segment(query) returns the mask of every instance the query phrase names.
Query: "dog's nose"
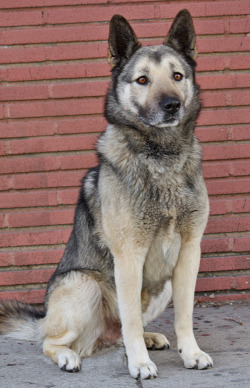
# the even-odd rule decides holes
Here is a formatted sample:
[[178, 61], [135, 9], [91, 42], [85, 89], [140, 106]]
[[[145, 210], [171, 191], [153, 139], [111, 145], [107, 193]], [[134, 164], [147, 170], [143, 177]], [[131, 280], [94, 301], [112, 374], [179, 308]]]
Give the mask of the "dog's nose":
[[175, 97], [164, 97], [161, 102], [161, 106], [164, 111], [170, 114], [174, 114], [175, 113], [179, 110], [181, 105], [179, 100]]

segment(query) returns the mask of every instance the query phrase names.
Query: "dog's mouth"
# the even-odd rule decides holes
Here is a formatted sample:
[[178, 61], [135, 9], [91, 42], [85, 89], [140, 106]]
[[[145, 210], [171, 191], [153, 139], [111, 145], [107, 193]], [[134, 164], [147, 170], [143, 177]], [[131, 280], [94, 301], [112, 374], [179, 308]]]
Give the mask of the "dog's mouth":
[[168, 110], [167, 107], [159, 109], [159, 105], [158, 107], [152, 107], [148, 109], [142, 108], [139, 109], [139, 117], [143, 124], [152, 127], [163, 128], [177, 126], [183, 117], [184, 117], [185, 111], [183, 104], [180, 102], [178, 106], [174, 110], [171, 106]]
[[139, 115], [140, 119], [144, 125], [151, 127], [162, 128], [177, 126], [181, 120], [184, 115], [184, 112], [178, 112], [180, 113], [174, 115], [158, 114], [151, 115], [147, 116], [143, 115]]

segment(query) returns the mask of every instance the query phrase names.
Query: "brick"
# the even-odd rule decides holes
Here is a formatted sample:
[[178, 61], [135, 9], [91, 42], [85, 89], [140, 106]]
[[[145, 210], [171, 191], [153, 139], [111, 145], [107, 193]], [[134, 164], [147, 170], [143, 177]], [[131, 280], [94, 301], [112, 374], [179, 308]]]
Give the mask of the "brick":
[[217, 215], [230, 213], [231, 215], [232, 211], [232, 199], [227, 200], [225, 199], [210, 199], [210, 210], [209, 214], [212, 215]]
[[21, 208], [37, 207], [48, 206], [55, 206], [59, 204], [68, 205], [75, 204], [78, 198], [79, 192], [79, 188], [71, 189], [66, 188], [59, 190], [42, 190], [34, 191], [36, 190], [24, 191], [26, 192], [21, 191], [14, 193], [11, 192], [7, 193], [0, 193], [0, 208], [4, 209]]
[[205, 142], [224, 141], [228, 140], [228, 135], [227, 128], [225, 127], [216, 126], [214, 127], [207, 127], [209, 128], [203, 127], [196, 127], [195, 129], [195, 133], [198, 138], [201, 142]]
[[[32, 44], [47, 43], [70, 42], [82, 41], [107, 40], [108, 36], [109, 26], [107, 25], [83, 25], [79, 26], [53, 27], [40, 28], [40, 26], [31, 28], [19, 29], [7, 29], [2, 32], [0, 39], [0, 44], [10, 45], [17, 44]], [[0, 24], [2, 19], [0, 15]], [[34, 23], [37, 24], [42, 24], [40, 23]]]
[[237, 290], [241, 290], [250, 289], [250, 275], [245, 275], [247, 276], [237, 276], [236, 279], [236, 288]]
[[[87, 153], [83, 154], [75, 155], [66, 156], [68, 155], [52, 156], [45, 156], [5, 157], [1, 157], [1, 173], [10, 174], [16, 173], [31, 172], [40, 172], [61, 170], [70, 169], [68, 170], [77, 169], [87, 169], [96, 165], [98, 162], [96, 154], [92, 153]], [[4, 180], [4, 175], [0, 179], [0, 181]]]
[[[197, 64], [197, 70], [198, 72], [205, 71], [210, 71], [229, 70], [227, 69], [235, 70], [239, 70], [248, 69], [249, 67], [250, 55], [246, 54], [242, 55], [238, 54], [237, 56], [234, 55], [230, 56], [229, 54], [225, 55], [213, 55], [207, 54], [206, 56], [205, 52], [200, 58], [198, 55]], [[232, 21], [231, 19], [230, 22]]]
[[[5, 219], [5, 214], [0, 214], [0, 228], [2, 228], [6, 226]], [[0, 262], [1, 264], [1, 260]]]
[[63, 204], [61, 205], [70, 204], [76, 204], [79, 194], [79, 189], [65, 189], [63, 190], [58, 190], [57, 199], [58, 197], [58, 204]]
[[10, 291], [6, 291], [0, 292], [0, 298], [2, 299], [6, 299], [10, 300], [11, 299], [15, 299], [21, 301], [25, 303], [29, 303], [38, 304], [43, 303], [44, 298], [45, 294], [45, 288], [37, 289], [20, 290]]
[[[108, 35], [109, 25], [102, 25], [91, 25], [56, 27], [45, 27], [47, 28], [35, 27], [27, 28], [23, 30], [6, 30], [2, 37], [2, 41], [8, 44], [47, 43], [47, 42], [84, 41], [108, 40]], [[165, 36], [170, 27], [171, 22], [161, 21], [149, 21], [147, 22], [133, 23], [133, 28], [135, 29], [136, 33], [139, 38]], [[195, 29], [197, 35], [202, 34], [224, 34], [225, 30], [225, 26], [222, 19], [214, 19], [204, 20], [194, 20]], [[246, 18], [242, 18], [235, 21], [231, 28], [236, 33], [244, 32], [245, 33], [249, 32], [249, 24]], [[7, 19], [5, 17], [2, 25], [9, 25], [10, 21], [12, 23], [11, 27], [15, 25], [15, 20]], [[35, 20], [31, 20], [30, 26], [43, 23], [36, 23]], [[20, 13], [18, 18], [16, 18], [17, 25], [20, 25]]]
[[53, 264], [57, 264], [60, 260], [62, 256], [64, 251], [61, 249], [47, 249], [42, 250], [28, 250], [20, 251], [4, 252], [0, 252], [0, 259], [1, 267], [8, 266], [21, 266], [34, 265]]
[[23, 100], [44, 99], [48, 99], [50, 97], [49, 90], [47, 85], [27, 85], [15, 86], [11, 85], [13, 86], [2, 86], [1, 88], [0, 97], [0, 101], [4, 101]]
[[227, 303], [230, 301], [234, 302], [235, 301], [249, 301], [250, 299], [250, 294], [246, 293], [242, 294], [243, 293], [228, 293], [228, 292], [225, 294], [214, 294], [212, 299], [210, 296], [206, 296], [202, 295], [203, 296], [196, 296], [196, 300], [201, 303], [204, 302]]
[[5, 116], [5, 107], [2, 103], [0, 106], [0, 119], [1, 119], [5, 118], [6, 114]]
[[36, 207], [39, 206], [53, 206], [57, 205], [57, 195], [56, 191], [41, 190], [39, 191], [15, 192], [4, 193], [0, 193], [0, 208], [6, 209], [11, 208]]
[[203, 142], [226, 141], [230, 141], [249, 140], [250, 136], [249, 125], [240, 125], [238, 126], [227, 126], [203, 127], [196, 127], [196, 135], [198, 136], [199, 140]]
[[73, 115], [94, 114], [98, 113], [102, 113], [104, 109], [104, 100], [96, 98], [84, 99], [79, 98], [74, 100], [65, 100], [61, 101], [59, 100], [40, 102], [12, 103], [8, 103], [9, 114], [11, 118], [43, 117]]
[[[11, 67], [5, 66], [0, 69], [0, 79], [10, 82], [17, 81], [27, 81], [59, 79], [85, 78], [96, 77], [110, 76], [110, 67], [107, 61], [102, 63], [97, 62], [81, 63], [58, 64], [42, 65], [24, 65], [16, 67]], [[3, 99], [4, 94], [1, 92]], [[64, 59], [68, 59], [66, 56]], [[85, 57], [83, 56], [81, 59]]]
[[58, 133], [62, 134], [75, 133], [96, 132], [101, 132], [106, 128], [107, 124], [107, 123], [103, 116], [91, 116], [93, 117], [77, 118], [70, 118], [62, 119], [58, 120]]
[[0, 252], [0, 263], [1, 267], [0, 268], [5, 267], [12, 265], [12, 253], [4, 252]]
[[[126, 18], [130, 20], [159, 18], [163, 15], [168, 15], [169, 18], [174, 18], [177, 12], [183, 8], [185, 3], [171, 4], [160, 3], [155, 8], [155, 4], [139, 5], [116, 5], [108, 7], [103, 6], [93, 7], [88, 6], [82, 7], [80, 6], [76, 8], [68, 8], [69, 12], [65, 13], [64, 9], [49, 8], [45, 13], [44, 18], [48, 24], [67, 23], [79, 23], [95, 21], [105, 21], [110, 20], [114, 13], [120, 13]], [[233, 1], [233, 5], [231, 1], [226, 1], [218, 2], [215, 8], [213, 3], [206, 1], [204, 2], [189, 2], [188, 7], [193, 17], [225, 15], [241, 15], [248, 14], [249, 10], [247, 2], [243, 1]]]
[[206, 228], [206, 233], [214, 234], [215, 233], [223, 233], [242, 232], [246, 232], [250, 230], [250, 217], [241, 217], [231, 216], [225, 217], [225, 216], [221, 218], [217, 218], [209, 219], [208, 224]]
[[[89, 6], [79, 7], [80, 3], [85, 5], [92, 4], [103, 4], [102, 0], [89, 1], [83, 0], [78, 1], [74, 0], [63, 1], [55, 0], [43, 0], [42, 2], [34, 4], [31, 0], [20, 0], [20, 4], [17, 5], [21, 8], [40, 6], [44, 7], [49, 6], [52, 14], [51, 17], [56, 14], [56, 8], [51, 6], [73, 5], [77, 5], [78, 7], [69, 7], [70, 13], [67, 17], [74, 20], [74, 18], [78, 16], [78, 10], [84, 11], [82, 10], [86, 9], [87, 13], [93, 13], [93, 19], [89, 19], [95, 22], [97, 16], [104, 17], [104, 11], [108, 8], [101, 6], [93, 8]], [[190, 2], [188, 3], [190, 11], [195, 17], [201, 16], [228, 15], [235, 15], [248, 14], [247, 2], [241, 1], [224, 1], [218, 2], [216, 10], [208, 0], [200, 3], [194, 2]], [[177, 5], [172, 3], [166, 4], [159, 4], [157, 8], [154, 10], [153, 5], [149, 8], [151, 12], [150, 16], [159, 17], [157, 16], [168, 14], [172, 19], [179, 10], [186, 6], [185, 1]], [[122, 13], [122, 11], [130, 10], [128, 6], [122, 5], [123, 0], [113, 0], [110, 9], [111, 15], [116, 12]], [[132, 16], [142, 19], [147, 17], [142, 15], [142, 11], [146, 11], [149, 6], [148, 5], [143, 7], [139, 6], [135, 7], [130, 4]], [[1, 7], [7, 9], [16, 8], [16, 4], [14, 0], [9, 0], [7, 5], [6, 3]], [[130, 3], [138, 2], [135, 0], [130, 0]], [[138, 7], [138, 17], [135, 11]], [[55, 18], [53, 19], [54, 23], [59, 19]], [[98, 8], [102, 8], [100, 12], [98, 12]], [[84, 15], [83, 11], [81, 13], [80, 17]], [[119, 8], [116, 3], [120, 4]], [[30, 18], [32, 20], [32, 12]], [[63, 17], [63, 12], [60, 13]], [[149, 1], [150, 0], [146, 0], [145, 3]]]
[[212, 92], [205, 92], [201, 93], [201, 98], [203, 107], [219, 107], [228, 106], [242, 106], [246, 105], [246, 106], [250, 105], [250, 92], [248, 91], [241, 91], [235, 90], [237, 91], [226, 91], [220, 92], [216, 91]]
[[[26, 157], [1, 157], [1, 173], [10, 174], [14, 173], [27, 172], [34, 172], [59, 170], [61, 166], [61, 158], [63, 157], [57, 156], [45, 156], [39, 157], [30, 156]], [[0, 179], [4, 178], [2, 176]]]
[[202, 258], [201, 261], [200, 265], [199, 272], [207, 272], [226, 271], [241, 270], [250, 269], [250, 256], [248, 255], [249, 256], [243, 255], [245, 256], [234, 256], [216, 257]]
[[73, 224], [74, 213], [74, 209], [65, 209], [61, 210], [57, 210], [29, 211], [21, 212], [17, 212], [6, 214], [7, 222], [9, 227], [17, 228], [20, 227], [43, 226], [62, 225], [69, 225]]
[[250, 212], [250, 200], [249, 196], [245, 196], [242, 198], [237, 198], [233, 197], [230, 199], [217, 199], [210, 200], [210, 214], [213, 215], [225, 214], [240, 213], [245, 213]]
[[235, 278], [232, 276], [218, 276], [220, 277], [206, 278], [199, 278], [197, 279], [196, 288], [196, 292], [214, 291], [217, 290], [227, 290], [234, 289]]
[[[10, 12], [6, 11], [2, 11], [0, 17], [0, 23], [2, 27], [12, 26], [16, 26], [29, 25], [30, 23], [35, 25], [42, 24], [42, 14], [41, 10], [33, 10], [32, 12], [22, 11], [16, 12], [14, 11]], [[19, 18], [18, 16], [19, 13]]]
[[64, 244], [67, 242], [72, 229], [73, 228], [62, 228], [64, 229], [40, 230], [32, 230], [20, 232], [3, 232], [1, 236], [0, 247], [16, 247], [44, 245]]
[[250, 32], [250, 19], [248, 18], [243, 18], [245, 19], [239, 18], [234, 20], [235, 19], [230, 20], [229, 27], [229, 33], [233, 34], [241, 32], [243, 33], [247, 33]]
[[52, 118], [48, 119], [23, 120], [4, 122], [6, 123], [0, 123], [0, 137], [3, 138], [34, 137], [39, 136], [45, 136], [59, 134], [88, 133], [86, 132], [99, 132], [104, 130], [107, 124], [104, 118], [100, 116], [89, 116], [91, 117], [76, 118], [78, 117], [69, 118], [59, 117], [55, 119]]
[[203, 173], [205, 178], [213, 178], [220, 177], [245, 176], [250, 175], [250, 162], [246, 161], [240, 162], [234, 162], [236, 161], [230, 162], [214, 162], [208, 161], [210, 162], [204, 162], [203, 165]]
[[6, 214], [7, 221], [9, 227], [23, 227], [53, 225], [58, 225], [73, 224], [73, 210], [69, 209], [64, 210], [56, 210], [52, 211], [48, 210], [39, 211], [19, 212], [12, 213]]
[[241, 124], [249, 123], [250, 108], [238, 108], [224, 109], [220, 108], [222, 109], [217, 109], [205, 110], [201, 111], [201, 113], [197, 121], [198, 126], [209, 125], [215, 125], [236, 124], [240, 123]]
[[[29, 138], [24, 140], [21, 139], [8, 141], [6, 143], [5, 150], [2, 151], [2, 154], [22, 154], [50, 152], [56, 151], [59, 152], [61, 151], [86, 150], [94, 149], [97, 141], [97, 135], [82, 135], [78, 134], [77, 136], [61, 136]], [[1, 149], [0, 152], [1, 155]]]
[[234, 244], [233, 238], [229, 237], [215, 237], [209, 238], [207, 237], [202, 239], [201, 246], [202, 252], [203, 254], [208, 253], [226, 253], [231, 251], [233, 247], [233, 242]]
[[227, 179], [207, 180], [206, 183], [209, 195], [236, 194], [245, 193], [249, 193], [250, 189], [250, 179], [248, 178], [238, 178], [236, 179]]
[[13, 183], [12, 183], [13, 181], [12, 176], [2, 176], [0, 182], [0, 190], [8, 190], [11, 186], [12, 188]]
[[[18, 48], [20, 47], [11, 46], [4, 48], [0, 48], [0, 63], [6, 63], [4, 64], [13, 63], [38, 62], [60, 60], [84, 59], [97, 58], [107, 58], [107, 44], [105, 43], [93, 42], [89, 43], [85, 43], [71, 44], [64, 43], [57, 46], [53, 45], [53, 46], [46, 44], [40, 46], [32, 47], [26, 47]], [[24, 72], [25, 76], [29, 79], [28, 72]], [[14, 73], [17, 78], [18, 76], [18, 72], [15, 71]], [[6, 79], [7, 73], [2, 76]], [[39, 72], [37, 71], [34, 73], [38, 76]], [[56, 77], [56, 73], [55, 75], [56, 78], [65, 78], [63, 77]], [[30, 72], [32, 68], [30, 66], [29, 70]], [[35, 70], [33, 67], [33, 71]], [[23, 75], [23, 71], [21, 74]]]
[[229, 137], [230, 140], [237, 141], [242, 140], [246, 140], [250, 139], [250, 135], [249, 126], [241, 126], [237, 128], [233, 127], [228, 129]]
[[236, 144], [223, 144], [219, 145], [207, 145], [203, 147], [203, 160], [209, 160], [234, 159], [239, 159], [248, 157], [250, 150], [250, 143]]
[[57, 122], [53, 121], [43, 120], [45, 121], [27, 121], [24, 120], [16, 122], [9, 121], [11, 122], [0, 123], [0, 138], [7, 138], [24, 137], [28, 136], [47, 135], [54, 135], [57, 131]]
[[201, 53], [206, 52], [204, 53], [225, 52], [226, 52], [249, 51], [250, 43], [250, 37], [246, 36], [248, 37], [240, 36], [242, 37], [219, 37], [215, 38], [215, 37], [211, 38], [197, 39], [197, 44], [198, 52]]
[[33, 269], [31, 270], [22, 270], [8, 271], [0, 272], [0, 286], [18, 285], [23, 284], [28, 284], [47, 283], [54, 271], [54, 269]]
[[82, 178], [84, 174], [84, 171], [81, 170], [77, 171], [53, 172], [42, 173], [18, 174], [2, 179], [2, 186], [0, 186], [0, 190], [14, 189], [18, 190], [23, 189], [33, 189], [48, 188], [75, 186], [79, 187]]
[[[50, 0], [36, 0], [34, 3], [34, 0], [19, 0], [18, 4], [18, 8], [32, 8], [50, 6], [61, 6], [65, 5], [67, 6], [71, 5], [90, 4], [96, 4], [103, 3], [103, 0]], [[3, 2], [4, 3], [0, 5], [2, 9], [7, 9], [16, 8], [16, 0], [8, 0], [8, 2], [7, 3]], [[118, 2], [115, 0], [113, 0], [113, 2]], [[150, 0], [145, 0], [145, 2], [149, 1]], [[136, 1], [134, 0], [129, 0], [132, 1]], [[119, 0], [120, 3], [121, 0]]]
[[250, 250], [250, 236], [244, 236], [240, 237], [236, 237], [234, 241], [234, 251], [237, 252], [249, 252]]
[[[21, 44], [65, 42], [87, 41], [108, 40], [109, 24], [96, 25], [90, 25], [54, 27], [48, 27], [44, 28], [36, 27], [21, 29], [4, 30], [0, 38], [0, 43], [9, 45], [14, 44]], [[139, 38], [166, 36], [166, 31], [169, 30], [171, 23], [164, 21], [152, 22], [148, 21], [147, 23], [143, 22], [132, 24]], [[218, 19], [216, 20], [199, 20], [195, 21], [195, 29], [197, 34], [223, 34], [225, 30], [223, 20]], [[246, 22], [243, 28], [242, 23], [248, 20], [242, 18], [234, 29], [238, 28], [238, 32], [247, 32], [247, 27]], [[5, 22], [10, 23], [10, 20], [5, 18]], [[20, 22], [17, 18], [17, 23], [21, 23]], [[37, 25], [42, 23], [33, 23]]]
[[250, 74], [242, 73], [231, 73], [227, 74], [212, 74], [204, 75], [198, 74], [197, 77], [197, 81], [204, 92], [204, 90], [208, 90], [215, 89], [213, 90], [222, 89], [245, 88], [250, 86]]
[[62, 98], [85, 97], [97, 97], [106, 95], [108, 89], [109, 83], [108, 81], [102, 81], [87, 81], [82, 82], [66, 83], [54, 84], [50, 86], [50, 91], [51, 97], [56, 98]]
[[250, 198], [248, 196], [244, 196], [244, 198], [235, 199], [233, 202], [232, 207], [234, 213], [246, 212], [250, 212]]
[[83, 168], [88, 169], [97, 165], [98, 163], [98, 159], [96, 154], [92, 153], [88, 153], [88, 154], [79, 155], [75, 156], [72, 155], [68, 156], [63, 156], [59, 159], [61, 159], [61, 169], [66, 169], [64, 170], [71, 169], [81, 169]]

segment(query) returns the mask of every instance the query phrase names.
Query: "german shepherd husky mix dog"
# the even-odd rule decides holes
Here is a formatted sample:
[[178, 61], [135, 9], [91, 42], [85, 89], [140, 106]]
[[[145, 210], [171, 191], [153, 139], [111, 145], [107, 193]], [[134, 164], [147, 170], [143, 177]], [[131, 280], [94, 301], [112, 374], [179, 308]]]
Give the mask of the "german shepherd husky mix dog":
[[63, 256], [48, 285], [44, 313], [31, 306], [17, 302], [0, 302], [0, 328], [2, 333], [14, 338], [41, 341], [43, 345], [43, 351], [63, 370], [76, 373], [81, 367], [81, 357], [88, 357], [99, 348], [117, 342], [121, 334], [126, 350], [129, 372], [133, 378], [149, 379], [157, 376], [157, 367], [150, 359], [147, 349], [162, 349], [170, 346], [164, 334], [144, 332], [144, 327], [164, 310], [172, 295], [175, 309], [175, 331], [177, 336], [178, 350], [186, 368], [203, 369], [212, 366], [212, 358], [198, 347], [193, 332], [192, 321], [194, 293], [200, 258], [200, 243], [207, 221], [209, 208], [207, 193], [201, 170], [201, 148], [194, 134], [194, 126], [200, 109], [199, 88], [195, 81], [195, 34], [191, 16], [187, 10], [182, 10], [176, 17], [163, 44], [158, 46], [142, 47], [130, 25], [123, 17], [116, 15], [111, 19], [109, 39], [110, 62], [112, 66], [112, 81], [106, 99], [105, 115], [109, 124], [97, 144], [100, 165], [91, 169], [84, 178], [75, 214], [74, 226]]

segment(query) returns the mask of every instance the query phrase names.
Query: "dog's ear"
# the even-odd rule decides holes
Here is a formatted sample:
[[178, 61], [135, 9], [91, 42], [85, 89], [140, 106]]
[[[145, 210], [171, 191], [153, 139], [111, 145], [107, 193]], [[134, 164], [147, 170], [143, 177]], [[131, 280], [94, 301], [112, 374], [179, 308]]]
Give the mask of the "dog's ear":
[[129, 23], [128, 23], [126, 19], [119, 15], [114, 15], [111, 20], [110, 24], [109, 41], [109, 62], [113, 68], [118, 65], [123, 65], [124, 62], [131, 57], [136, 50], [141, 47], [141, 44], [139, 43], [135, 34]]
[[163, 44], [172, 47], [177, 51], [183, 54], [187, 57], [195, 61], [197, 56], [195, 32], [191, 15], [187, 9], [184, 9], [179, 12], [175, 18], [169, 31], [168, 35]]

